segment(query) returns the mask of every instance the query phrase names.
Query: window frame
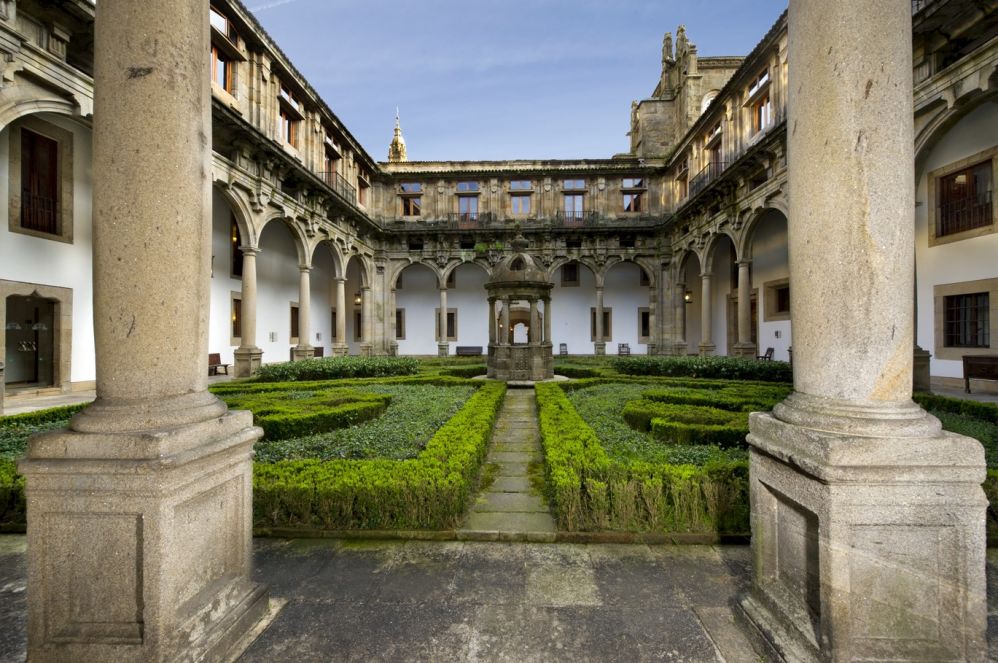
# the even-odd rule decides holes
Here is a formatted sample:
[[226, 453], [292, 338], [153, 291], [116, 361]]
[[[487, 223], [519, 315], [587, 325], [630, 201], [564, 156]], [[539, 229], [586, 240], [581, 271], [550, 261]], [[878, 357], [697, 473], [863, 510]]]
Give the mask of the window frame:
[[[946, 284], [933, 285], [934, 349], [935, 359], [960, 361], [964, 355], [983, 355], [998, 356], [998, 278], [992, 278]], [[947, 297], [974, 294], [976, 293], [987, 293], [989, 297], [988, 328], [989, 347], [957, 346], [945, 346], [945, 302]]]
[[242, 315], [242, 292], [230, 291], [230, 345], [237, 347], [241, 345], [242, 339], [241, 335]]
[[[579, 263], [575, 262], [568, 262], [560, 266], [560, 285], [563, 287], [579, 287], [581, 279], [580, 274]], [[574, 280], [567, 277], [564, 270], [569, 267], [575, 268], [575, 276]]]
[[779, 298], [778, 291], [785, 288], [789, 290], [790, 286], [789, 277], [764, 282], [762, 287], [764, 302], [763, 322], [789, 321], [791, 318], [791, 312], [789, 308], [786, 310], [780, 310], [777, 305]]
[[[11, 123], [9, 132], [8, 175], [8, 232], [72, 244], [74, 235], [74, 147], [75, 137], [73, 132], [33, 116], [25, 116]], [[57, 143], [55, 173], [56, 197], [58, 208], [56, 215], [56, 233], [51, 233], [22, 226], [22, 171], [23, 167], [22, 134], [25, 130]]]
[[[532, 212], [532, 194], [528, 193], [518, 193], [510, 193], [510, 205], [511, 215], [518, 218], [529, 217]], [[521, 209], [517, 209], [518, 203]]]
[[591, 315], [590, 319], [591, 327], [590, 332], [591, 342], [612, 342], [612, 307], [603, 307], [603, 339], [596, 339], [596, 307], [590, 307], [590, 311]]
[[[995, 203], [995, 193], [998, 189], [998, 145], [978, 152], [929, 172], [926, 179], [927, 201], [927, 224], [928, 246], [931, 247], [993, 234], [998, 232], [998, 207]], [[990, 192], [991, 222], [967, 230], [939, 235], [939, 210], [941, 181], [945, 178], [990, 161], [991, 167], [991, 187]]]
[[[637, 310], [637, 335], [639, 344], [650, 344], [653, 333], [653, 328], [651, 316], [651, 311], [650, 307], [639, 307]], [[647, 319], [648, 325], [648, 335], [642, 334], [645, 319]]]
[[406, 340], [405, 325], [405, 308], [395, 308], [395, 340]]
[[290, 302], [290, 317], [289, 340], [291, 344], [299, 344], [300, 342], [299, 314], [300, 308], [298, 302]]
[[[455, 307], [447, 307], [447, 320], [448, 334], [445, 342], [454, 342], [458, 341], [458, 309]], [[440, 340], [440, 308], [439, 306], [434, 309], [435, 329], [435, 338]]]

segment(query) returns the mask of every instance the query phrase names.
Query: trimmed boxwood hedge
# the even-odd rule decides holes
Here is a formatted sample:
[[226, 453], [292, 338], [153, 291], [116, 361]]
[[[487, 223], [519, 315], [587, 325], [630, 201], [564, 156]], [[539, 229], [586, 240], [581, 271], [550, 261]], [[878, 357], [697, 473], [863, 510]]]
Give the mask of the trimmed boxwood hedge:
[[390, 400], [388, 395], [359, 391], [352, 389], [328, 387], [324, 389], [238, 393], [222, 397], [231, 409], [244, 409], [254, 412], [254, 424], [262, 428], [268, 440], [281, 440], [343, 428], [376, 418], [384, 412]]
[[438, 430], [417, 458], [403, 461], [375, 460], [293, 460], [254, 464], [254, 522], [257, 527], [324, 529], [437, 529], [456, 525], [465, 510], [485, 455], [494, 422], [505, 393], [505, 383], [477, 381], [479, 388], [460, 411]]
[[562, 387], [556, 383], [540, 383], [536, 387], [542, 443], [545, 451], [545, 474], [559, 527], [570, 531], [589, 530], [624, 530], [677, 532], [722, 535], [742, 535], [748, 533], [748, 464], [744, 461], [712, 461], [702, 466], [642, 462], [616, 463], [608, 457], [595, 433], [573, 407]]
[[351, 378], [380, 377], [414, 375], [419, 372], [420, 363], [417, 359], [409, 357], [365, 357], [347, 356], [312, 359], [263, 365], [254, 380], [262, 382], [285, 382], [326, 380]]
[[753, 380], [769, 382], [791, 382], [794, 377], [790, 363], [775, 361], [762, 361], [738, 357], [714, 356], [635, 356], [630, 357], [614, 359], [611, 365], [618, 372], [626, 375], [711, 378], [733, 380]]

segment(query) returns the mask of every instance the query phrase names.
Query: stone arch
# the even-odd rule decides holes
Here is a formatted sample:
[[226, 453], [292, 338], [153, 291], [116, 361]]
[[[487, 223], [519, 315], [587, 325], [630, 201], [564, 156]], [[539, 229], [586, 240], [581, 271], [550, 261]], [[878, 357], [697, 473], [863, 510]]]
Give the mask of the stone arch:
[[16, 85], [6, 88], [0, 108], [0, 129], [5, 128], [16, 120], [29, 115], [48, 113], [78, 118], [83, 115], [83, 110], [77, 100], [54, 95], [43, 88], [32, 86], [30, 90], [23, 90], [24, 85]]
[[736, 260], [740, 258], [741, 254], [738, 249], [738, 241], [734, 234], [726, 228], [713, 233], [710, 237], [706, 246], [703, 251], [702, 260], [702, 268], [704, 272], [712, 270], [717, 247], [723, 244], [723, 240], [726, 238], [730, 240], [735, 249]]
[[604, 281], [607, 273], [609, 273], [613, 268], [626, 263], [634, 264], [644, 273], [647, 278], [649, 283], [649, 287], [655, 287], [657, 282], [655, 270], [640, 259], [628, 257], [616, 257], [607, 261], [602, 271], [602, 276]]
[[[396, 269], [390, 274], [390, 289], [396, 289], [399, 278], [404, 271], [414, 265], [420, 265], [425, 267], [433, 273], [437, 281], [438, 288], [446, 282], [447, 275], [433, 262], [421, 260], [411, 260], [407, 263], [398, 265]], [[456, 269], [457, 264], [453, 265]]]
[[300, 224], [293, 218], [279, 214], [268, 217], [261, 223], [257, 237], [262, 237], [264, 231], [267, 225], [275, 221], [280, 221], [287, 227], [293, 238], [300, 266], [307, 266], [311, 264], [311, 251], [309, 245], [309, 241]]
[[676, 257], [674, 261], [675, 269], [674, 282], [678, 283], [687, 281], [683, 275], [687, 269], [687, 264], [690, 258], [696, 259], [698, 268], [698, 273], [702, 272], [703, 266], [703, 261], [700, 254], [690, 246], [681, 250]]
[[369, 260], [363, 255], [359, 253], [353, 253], [343, 261], [344, 278], [352, 262], [356, 259], [358, 263], [361, 282], [361, 287], [367, 288], [371, 287], [372, 279], [372, 266]]
[[559, 268], [566, 264], [574, 262], [586, 267], [591, 271], [596, 279], [598, 286], [601, 281], [602, 274], [600, 269], [591, 261], [583, 257], [562, 257], [554, 260], [547, 273], [549, 279], [555, 283], [555, 276]]
[[241, 196], [235, 193], [231, 187], [227, 186], [223, 180], [216, 179], [213, 185], [213, 189], [220, 194], [227, 203], [234, 217], [244, 245], [258, 247], [260, 234], [252, 222], [253, 216], [248, 204]]
[[487, 277], [491, 276], [491, 270], [486, 263], [475, 260], [469, 260], [467, 261], [453, 262], [446, 266], [440, 273], [439, 280], [441, 284], [445, 284], [450, 277], [450, 274], [464, 265], [473, 265], [481, 268]]
[[747, 218], [739, 240], [732, 238], [735, 243], [737, 259], [742, 260], [752, 260], [752, 247], [756, 232], [761, 221], [774, 212], [780, 214], [785, 222], [789, 220], [786, 206], [782, 199], [774, 199], [765, 206], [753, 211]]
[[[948, 103], [945, 109], [930, 119], [927, 124], [917, 131], [914, 144], [915, 158], [915, 171], [916, 183], [923, 174], [925, 161], [935, 146], [961, 119], [982, 106], [985, 102], [998, 100], [998, 65], [990, 77], [986, 91], [971, 98], [960, 99], [961, 103]], [[979, 88], [974, 90], [971, 94], [981, 92]]]
[[330, 238], [323, 237], [312, 241], [308, 246], [307, 250], [309, 257], [309, 264], [313, 263], [316, 251], [321, 250], [321, 247], [325, 247], [332, 259], [334, 270], [333, 278], [342, 278], [345, 274], [345, 267], [342, 255], [339, 250], [334, 241]]

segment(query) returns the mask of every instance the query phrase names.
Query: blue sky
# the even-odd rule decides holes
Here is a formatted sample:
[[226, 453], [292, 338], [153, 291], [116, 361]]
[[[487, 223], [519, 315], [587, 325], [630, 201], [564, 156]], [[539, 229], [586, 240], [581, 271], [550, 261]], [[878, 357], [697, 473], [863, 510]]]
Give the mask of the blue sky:
[[754, 47], [786, 7], [786, 0], [503, 0], [243, 0], [279, 45], [375, 160], [386, 160], [397, 104], [410, 159], [606, 158], [628, 149], [630, 102], [651, 94], [660, 74], [662, 36], [682, 23], [700, 55], [745, 55]]

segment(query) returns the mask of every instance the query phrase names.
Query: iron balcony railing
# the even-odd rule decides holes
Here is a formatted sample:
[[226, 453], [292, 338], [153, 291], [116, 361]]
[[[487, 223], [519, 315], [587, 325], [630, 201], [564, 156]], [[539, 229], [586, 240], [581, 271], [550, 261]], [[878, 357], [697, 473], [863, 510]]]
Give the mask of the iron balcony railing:
[[689, 196], [694, 196], [704, 189], [709, 183], [719, 177], [729, 164], [728, 162], [718, 161], [712, 161], [697, 174], [689, 183]]
[[953, 234], [990, 225], [993, 218], [992, 191], [984, 191], [971, 196], [943, 202], [939, 204], [936, 225], [936, 237]]
[[337, 172], [333, 171], [324, 171], [317, 174], [323, 181], [328, 186], [353, 205], [357, 204], [357, 189], [352, 185], [341, 175]]
[[521, 217], [491, 213], [451, 213], [443, 218], [395, 219], [387, 221], [383, 224], [386, 229], [419, 231], [424, 230], [473, 230], [477, 229], [500, 230], [507, 230], [517, 226], [525, 230], [588, 228], [608, 228], [651, 227], [664, 223], [667, 215], [654, 216], [649, 214], [629, 215], [613, 218], [603, 216], [597, 211], [575, 211], [571, 212], [559, 211], [552, 216], [536, 217]]
[[599, 214], [595, 211], [585, 211], [581, 210], [569, 211], [562, 210], [555, 213], [553, 220], [554, 225], [565, 227], [585, 227], [599, 225]]
[[58, 234], [58, 201], [53, 198], [32, 193], [28, 190], [22, 190], [21, 205], [21, 227], [27, 229], [54, 234]]
[[447, 222], [447, 226], [462, 229], [473, 229], [486, 227], [494, 222], [494, 217], [491, 213], [469, 212], [448, 213]]

